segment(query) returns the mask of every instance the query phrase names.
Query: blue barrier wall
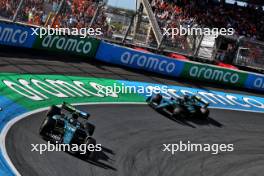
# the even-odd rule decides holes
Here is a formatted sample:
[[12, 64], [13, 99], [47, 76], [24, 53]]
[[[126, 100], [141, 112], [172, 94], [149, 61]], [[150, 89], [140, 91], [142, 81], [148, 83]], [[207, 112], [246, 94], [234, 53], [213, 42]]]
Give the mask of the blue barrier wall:
[[248, 73], [248, 77], [245, 83], [245, 88], [251, 89], [259, 91], [264, 91], [264, 75], [256, 74], [252, 73]]
[[132, 68], [144, 70], [170, 76], [178, 77], [181, 73], [184, 67], [184, 62], [168, 58], [168, 57], [163, 56], [150, 53], [145, 53], [134, 50], [117, 45], [110, 44], [102, 41], [97, 52], [96, 59], [99, 60], [109, 63], [125, 66]]
[[[186, 62], [172, 59], [167, 57], [155, 54], [138, 51], [132, 49], [117, 45], [107, 43], [102, 41], [99, 47], [97, 52], [96, 59], [105, 62], [109, 63], [128, 67], [152, 72], [170, 76], [175, 77], [180, 77], [183, 71], [185, 66], [187, 66]], [[242, 84], [244, 88], [257, 91], [264, 91], [264, 75], [248, 72], [244, 72], [242, 73], [247, 74], [247, 78], [245, 80]], [[241, 71], [236, 71], [238, 74], [243, 72]], [[218, 84], [222, 82], [214, 82]], [[218, 72], [220, 70], [214, 69]]]
[[33, 45], [35, 41], [36, 36], [31, 34], [33, 33], [33, 31], [30, 27], [26, 27], [21, 25], [10, 24], [0, 23], [0, 44], [3, 45], [21, 47], [32, 48]]

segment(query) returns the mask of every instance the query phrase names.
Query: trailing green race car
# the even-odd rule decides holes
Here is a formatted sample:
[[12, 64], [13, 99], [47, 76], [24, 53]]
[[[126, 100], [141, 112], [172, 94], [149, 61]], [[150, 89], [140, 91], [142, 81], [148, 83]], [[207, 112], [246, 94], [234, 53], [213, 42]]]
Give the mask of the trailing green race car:
[[[91, 145], [96, 145], [96, 140], [90, 136], [94, 135], [93, 134], [96, 127], [87, 121], [90, 115], [87, 113], [79, 110], [69, 104], [64, 102], [61, 108], [55, 105], [51, 106], [47, 113], [46, 117], [42, 123], [38, 133], [45, 139], [54, 142], [62, 144], [76, 144], [78, 145], [85, 144], [86, 146]], [[87, 150], [85, 157], [92, 158], [93, 152]], [[79, 121], [79, 117], [83, 118], [83, 122]], [[66, 113], [62, 113], [63, 110]]]
[[200, 97], [196, 96], [189, 96], [185, 95], [185, 96], [179, 98], [175, 98], [171, 97], [170, 99], [165, 98], [160, 94], [155, 94], [150, 97], [147, 98], [147, 103], [152, 107], [157, 110], [162, 111], [168, 114], [169, 116], [177, 118], [180, 117], [197, 117], [208, 118], [209, 114], [209, 110], [208, 108], [209, 104], [201, 99]]

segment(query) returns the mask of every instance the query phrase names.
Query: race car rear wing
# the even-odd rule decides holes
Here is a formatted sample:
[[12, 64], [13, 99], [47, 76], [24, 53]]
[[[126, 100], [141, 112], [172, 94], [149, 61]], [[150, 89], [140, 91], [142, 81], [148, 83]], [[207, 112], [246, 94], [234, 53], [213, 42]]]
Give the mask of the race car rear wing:
[[63, 101], [62, 108], [63, 109], [72, 113], [78, 113], [79, 116], [85, 119], [88, 119], [90, 116], [90, 114], [77, 109], [75, 107], [68, 103], [64, 102]]

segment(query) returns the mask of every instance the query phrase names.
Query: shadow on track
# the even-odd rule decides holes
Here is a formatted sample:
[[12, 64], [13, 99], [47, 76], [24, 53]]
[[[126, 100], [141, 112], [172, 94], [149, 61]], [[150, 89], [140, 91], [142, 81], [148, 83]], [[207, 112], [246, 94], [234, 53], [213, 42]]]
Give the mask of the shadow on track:
[[[81, 160], [91, 164], [98, 167], [105, 169], [110, 169], [114, 171], [117, 171], [117, 169], [113, 167], [109, 164], [105, 163], [106, 162], [114, 161], [107, 155], [115, 155], [114, 151], [110, 149], [103, 146], [101, 151], [96, 151], [92, 157], [92, 158], [87, 159], [84, 155], [80, 154], [76, 154], [69, 152], [64, 152], [66, 153]], [[45, 141], [49, 141], [54, 144], [55, 144], [55, 141], [49, 140], [46, 138], [41, 136], [41, 138]]]
[[115, 155], [115, 154], [112, 150], [105, 147], [102, 147], [102, 151], [98, 151], [94, 153], [94, 155], [92, 159], [88, 159], [84, 157], [81, 155], [75, 155], [71, 153], [68, 153], [71, 155], [80, 159], [82, 159], [81, 160], [98, 167], [105, 169], [109, 169], [115, 171], [117, 171], [117, 169], [110, 165], [109, 162], [115, 160], [113, 160], [106, 154]]
[[162, 111], [155, 111], [158, 113], [162, 115], [168, 119], [184, 126], [187, 126], [192, 128], [196, 128], [196, 126], [192, 124], [200, 125], [198, 126], [203, 126], [207, 125], [207, 126], [211, 125], [216, 127], [221, 128], [223, 127], [223, 124], [222, 124], [211, 117], [204, 118], [196, 117], [192, 117], [178, 118], [174, 118], [172, 117], [168, 114]]

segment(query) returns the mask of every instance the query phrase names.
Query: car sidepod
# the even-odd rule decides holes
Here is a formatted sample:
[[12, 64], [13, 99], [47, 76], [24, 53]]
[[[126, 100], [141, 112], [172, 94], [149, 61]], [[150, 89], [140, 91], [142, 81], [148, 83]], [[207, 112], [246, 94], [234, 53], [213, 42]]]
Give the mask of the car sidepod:
[[64, 130], [63, 141], [64, 144], [68, 144], [72, 143], [72, 140], [75, 134], [77, 127], [71, 124], [70, 123], [69, 121], [65, 120]]

